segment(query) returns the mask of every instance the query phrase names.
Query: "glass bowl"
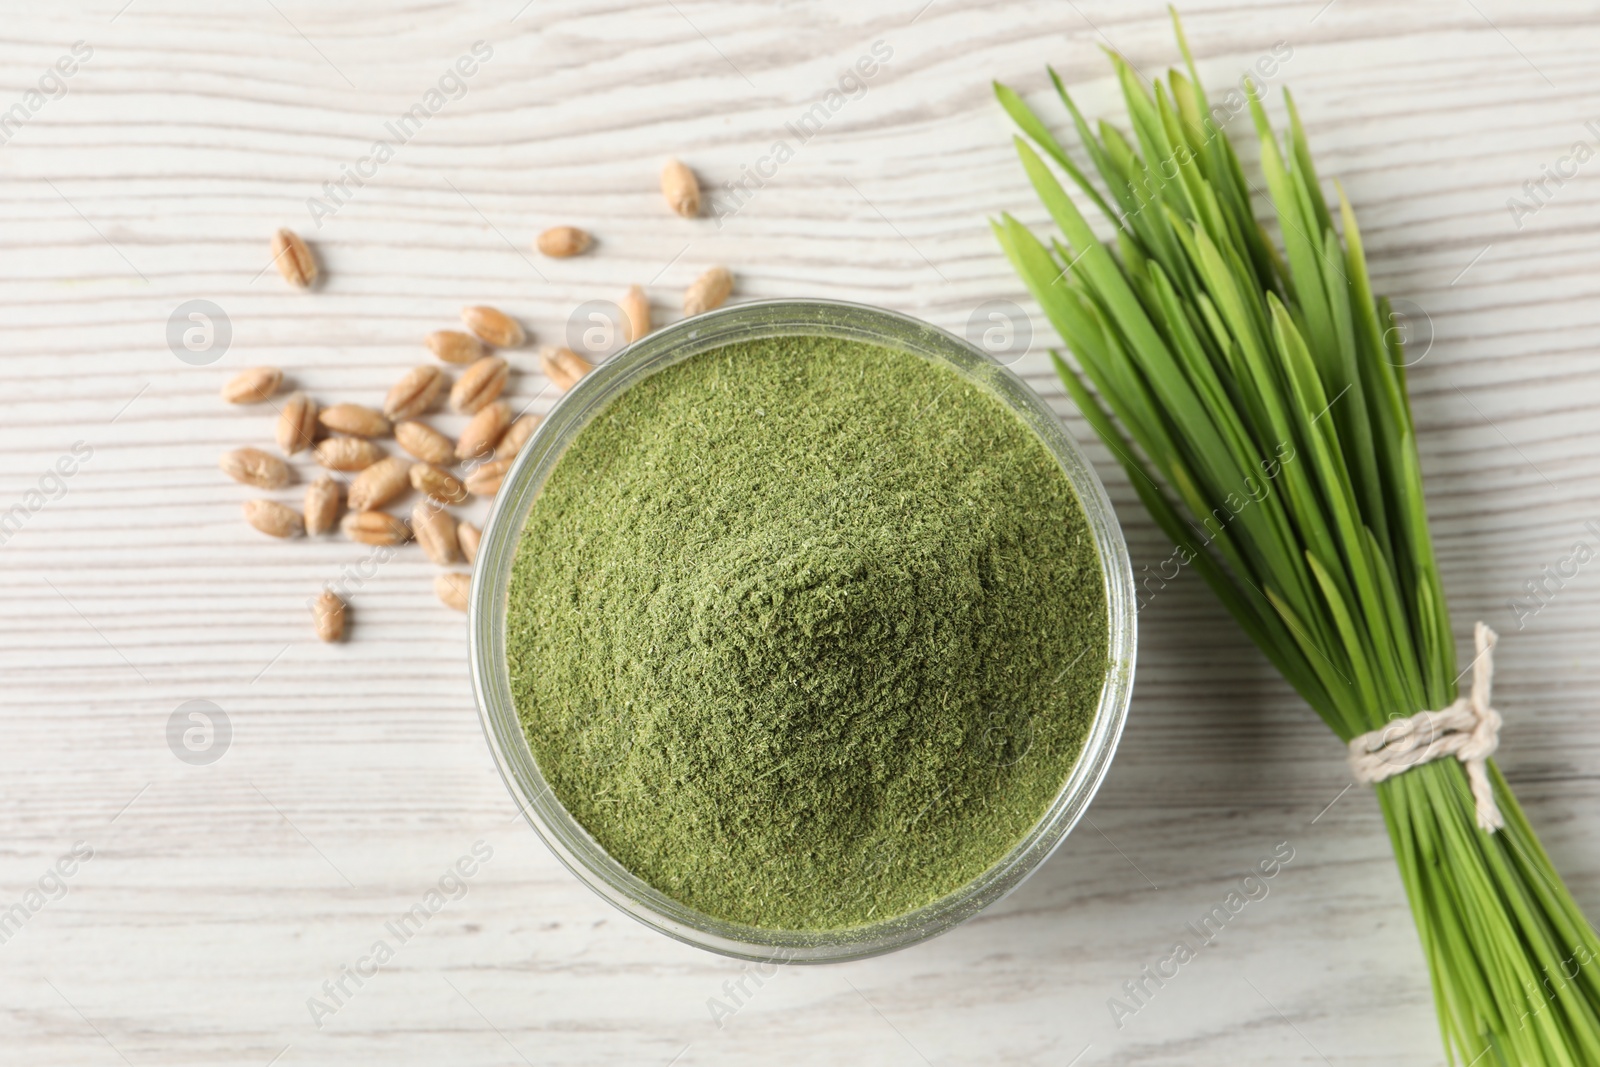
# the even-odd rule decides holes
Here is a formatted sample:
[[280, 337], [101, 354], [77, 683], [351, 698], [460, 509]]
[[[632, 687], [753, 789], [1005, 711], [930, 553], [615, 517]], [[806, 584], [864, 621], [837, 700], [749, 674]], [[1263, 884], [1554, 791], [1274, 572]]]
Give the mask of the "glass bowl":
[[[482, 536], [469, 603], [470, 657], [478, 708], [490, 749], [509, 790], [530, 824], [565, 866], [601, 897], [649, 927], [682, 941], [723, 955], [765, 962], [837, 962], [873, 956], [923, 941], [963, 922], [1012, 891], [1048, 857], [1079, 820], [1108, 770], [1124, 724], [1134, 672], [1136, 622], [1133, 578], [1124, 540], [1102, 484], [1061, 422], [1024, 382], [980, 350], [944, 331], [897, 312], [846, 302], [806, 299], [745, 303], [680, 321], [645, 337], [591, 372], [560, 400], [530, 438], [503, 480]], [[1107, 671], [1097, 710], [1077, 761], [1053, 802], [1027, 834], [992, 867], [944, 897], [913, 912], [845, 930], [816, 931], [768, 929], [723, 921], [681, 904], [647, 884], [614, 860], [562, 806], [540, 772], [519, 721], [510, 687], [505, 644], [506, 601], [513, 559], [533, 500], [570, 442], [610, 401], [657, 370], [727, 343], [785, 335], [816, 335], [867, 342], [912, 353], [947, 366], [996, 395], [1036, 433], [1069, 478], [1091, 527], [1101, 561], [1109, 623]]]

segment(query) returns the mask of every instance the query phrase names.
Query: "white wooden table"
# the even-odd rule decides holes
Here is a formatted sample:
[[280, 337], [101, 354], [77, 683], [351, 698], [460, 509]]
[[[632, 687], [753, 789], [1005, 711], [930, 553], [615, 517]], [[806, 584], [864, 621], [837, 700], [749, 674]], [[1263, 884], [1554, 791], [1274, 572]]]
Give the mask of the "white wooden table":
[[[937, 941], [871, 962], [777, 973], [718, 1026], [708, 1009], [747, 969], [644, 930], [580, 887], [521, 822], [487, 755], [467, 679], [465, 622], [434, 602], [431, 566], [414, 548], [353, 583], [351, 641], [332, 648], [313, 639], [304, 599], [369, 555], [345, 540], [271, 543], [239, 519], [248, 491], [217, 471], [222, 450], [270, 440], [270, 414], [221, 405], [216, 390], [238, 368], [273, 363], [322, 400], [375, 402], [463, 303], [492, 302], [558, 343], [575, 307], [643, 283], [668, 319], [686, 282], [714, 262], [736, 269], [740, 298], [810, 295], [878, 302], [959, 331], [985, 300], [1026, 301], [983, 222], [1001, 209], [1041, 222], [988, 85], [998, 75], [1047, 104], [1044, 64], [1054, 63], [1094, 115], [1116, 110], [1101, 44], [1153, 74], [1178, 58], [1160, 3], [1132, 2], [646, 3], [313, 4], [299, 0], [106, 0], [6, 12], [0, 35], [0, 133], [0, 513], [15, 516], [0, 547], [4, 739], [0, 747], [0, 913], [20, 903], [25, 920], [0, 947], [0, 1043], [7, 1061], [35, 1064], [608, 1063], [1440, 1064], [1426, 975], [1374, 799], [1347, 784], [1339, 747], [1189, 576], [1162, 593], [1142, 617], [1139, 679], [1122, 752], [1089, 818], [1032, 881], [989, 913]], [[1282, 41], [1293, 51], [1272, 83], [1294, 87], [1324, 175], [1341, 177], [1363, 221], [1375, 278], [1433, 337], [1411, 378], [1436, 534], [1459, 635], [1478, 617], [1502, 630], [1496, 702], [1508, 716], [1501, 763], [1581, 903], [1600, 916], [1600, 721], [1595, 716], [1600, 562], [1582, 569], [1522, 625], [1508, 602], [1581, 540], [1598, 547], [1600, 331], [1599, 162], [1564, 164], [1576, 141], [1600, 148], [1593, 5], [1476, 0], [1196, 3], [1186, 5], [1190, 38], [1215, 89]], [[1118, 1029], [1107, 1003], [1283, 841], [1295, 857], [1260, 900]], [[716, 189], [752, 168], [768, 172], [726, 219], [681, 220], [662, 209], [655, 173], [675, 153]], [[215, 363], [190, 366], [168, 348], [168, 317], [196, 298], [224, 309], [232, 339]], [[195, 699], [222, 708], [232, 733], [219, 760], [195, 766], [168, 747], [169, 720]], [[313, 240], [327, 283], [312, 295], [290, 291], [268, 267], [267, 236], [285, 224]], [[493, 856], [403, 945], [387, 928], [481, 840]], [[1103, 452], [1092, 445], [1141, 564], [1168, 551]], [[889, 57], [803, 141], [792, 129], [878, 41]], [[396, 954], [315, 1025], [307, 1005], [384, 938]], [[564, 221], [597, 233], [595, 253], [556, 263], [528, 250], [534, 232]], [[1082, 433], [1044, 357], [1048, 328], [1036, 317], [1034, 347], [1017, 365]], [[493, 52], [429, 107], [428, 91], [480, 40]], [[517, 355], [516, 396], [551, 401], [529, 349]], [[367, 174], [337, 205], [322, 190], [346, 168]], [[1543, 168], [1576, 174], [1527, 199]], [[424, 105], [403, 143], [385, 125]], [[794, 150], [778, 167], [762, 161], [782, 139]]]

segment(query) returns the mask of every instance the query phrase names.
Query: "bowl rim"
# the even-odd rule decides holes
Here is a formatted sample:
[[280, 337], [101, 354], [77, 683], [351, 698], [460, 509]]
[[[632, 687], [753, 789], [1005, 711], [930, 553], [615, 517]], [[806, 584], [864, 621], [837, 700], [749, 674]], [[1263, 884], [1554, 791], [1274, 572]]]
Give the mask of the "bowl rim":
[[[559, 399], [518, 453], [490, 507], [474, 566], [468, 607], [470, 668], [480, 723], [500, 776], [525, 819], [561, 863], [591, 890], [634, 919], [681, 942], [731, 957], [761, 962], [839, 963], [895, 951], [950, 930], [1006, 896], [1043, 864], [1082, 817], [1109, 769], [1126, 720], [1133, 682], [1137, 625], [1133, 573], [1121, 529], [1100, 478], [1060, 419], [1021, 378], [964, 339], [904, 313], [853, 302], [802, 298], [744, 302], [675, 322], [629, 345], [595, 368]], [[505, 649], [505, 614], [511, 566], [532, 501], [574, 437], [623, 392], [661, 369], [723, 345], [765, 336], [827, 335], [898, 348], [952, 368], [999, 399], [1035, 432], [1068, 477], [1096, 542], [1107, 607], [1107, 668], [1097, 708], [1077, 758], [1051, 805], [1005, 856], [965, 885], [915, 911], [845, 930], [803, 931], [770, 929], [721, 920], [679, 903], [632, 874], [603, 850], [556, 798], [537, 766], [516, 712]]]

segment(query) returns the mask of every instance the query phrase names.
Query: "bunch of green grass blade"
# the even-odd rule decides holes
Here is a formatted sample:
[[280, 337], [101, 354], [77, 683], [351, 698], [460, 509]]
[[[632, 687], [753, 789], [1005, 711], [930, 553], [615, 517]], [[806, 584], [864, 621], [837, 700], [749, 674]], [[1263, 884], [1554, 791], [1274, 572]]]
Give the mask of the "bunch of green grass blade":
[[[1249, 92], [1264, 173], [1286, 254], [1282, 258], [1251, 210], [1250, 185], [1208, 102], [1174, 13], [1179, 44], [1188, 68], [1147, 91], [1127, 63], [1111, 56], [1126, 99], [1133, 139], [1104, 122], [1092, 130], [1052, 70], [1051, 78], [1105, 191], [1096, 187], [1018, 94], [997, 84], [996, 94], [1027, 138], [1016, 138], [1022, 164], [1064, 239], [1045, 244], [1009, 215], [993, 226], [999, 241], [1082, 370], [1054, 357], [1074, 402], [1123, 464], [1148, 511], [1250, 636], [1342, 741], [1382, 727], [1394, 717], [1448, 706], [1457, 696], [1454, 642], [1428, 529], [1399, 329], [1371, 290], [1356, 220], [1340, 189], [1337, 232], [1291, 98], [1288, 131], [1281, 148], [1253, 89]], [[1488, 770], [1506, 824], [1498, 833], [1480, 830], [1463, 766], [1445, 758], [1403, 772], [1376, 787], [1434, 984], [1439, 1021], [1450, 1056], [1469, 1064], [1600, 1065], [1600, 942], [1568, 893], [1496, 768]], [[1040, 151], [1110, 220], [1115, 240], [1099, 240]]]

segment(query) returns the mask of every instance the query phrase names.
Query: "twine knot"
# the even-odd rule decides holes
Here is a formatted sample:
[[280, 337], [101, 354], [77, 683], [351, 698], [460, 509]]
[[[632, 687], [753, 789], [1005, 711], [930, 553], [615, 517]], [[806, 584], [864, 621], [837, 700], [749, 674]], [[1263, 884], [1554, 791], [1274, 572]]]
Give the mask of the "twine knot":
[[1486, 762], [1497, 749], [1502, 717], [1489, 704], [1493, 672], [1492, 651], [1497, 639], [1495, 632], [1480, 621], [1475, 626], [1476, 655], [1470, 692], [1442, 710], [1418, 712], [1352, 739], [1349, 743], [1349, 764], [1356, 781], [1373, 785], [1420, 765], [1449, 755], [1463, 762], [1475, 801], [1477, 825], [1489, 834], [1505, 825], [1487, 773]]

